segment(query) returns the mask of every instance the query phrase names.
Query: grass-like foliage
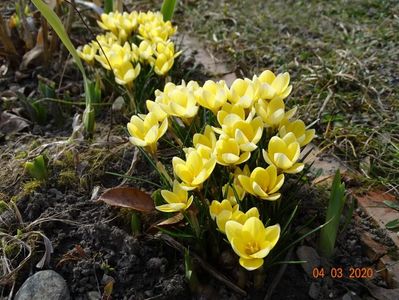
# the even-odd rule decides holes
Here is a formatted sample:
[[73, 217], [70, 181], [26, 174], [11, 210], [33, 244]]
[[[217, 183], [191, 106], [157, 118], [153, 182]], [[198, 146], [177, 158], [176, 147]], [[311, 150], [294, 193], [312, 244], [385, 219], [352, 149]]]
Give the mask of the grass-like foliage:
[[[208, 246], [216, 252], [224, 235], [238, 257], [240, 265], [249, 271], [262, 267], [265, 258], [279, 242], [281, 229], [279, 223], [286, 229], [287, 219], [292, 220], [293, 211], [287, 211], [280, 189], [289, 175], [301, 172], [305, 165], [299, 161], [301, 148], [311, 141], [315, 133], [313, 129], [307, 129], [302, 121], [294, 118], [296, 108], [287, 111], [284, 99], [291, 93], [290, 76], [286, 73], [276, 75], [268, 70], [251, 79], [236, 79], [229, 88], [224, 81], [216, 82], [209, 80], [201, 87], [195, 80], [177, 85], [168, 82], [163, 90], [155, 91], [155, 100], [146, 102], [148, 113], [133, 116], [127, 126], [133, 144], [145, 150], [144, 154], [149, 158], [160, 174], [165, 186], [160, 192], [162, 199], [156, 199], [157, 209], [167, 214], [174, 213], [183, 214], [190, 228], [192, 234], [198, 241], [197, 245], [202, 254]], [[172, 158], [173, 175], [169, 174], [158, 158], [157, 144], [160, 139], [179, 149], [181, 154]]]
[[333, 253], [338, 231], [341, 217], [346, 198], [345, 195], [345, 184], [341, 182], [341, 177], [340, 172], [338, 169], [337, 171], [332, 184], [330, 199], [328, 205], [326, 217], [326, 225], [321, 229], [320, 234], [319, 249], [322, 254], [327, 257], [331, 257]]
[[91, 136], [94, 130], [94, 108], [93, 103], [99, 100], [95, 99], [99, 92], [95, 90], [95, 84], [91, 82], [87, 77], [81, 60], [77, 51], [71, 41], [60, 19], [54, 11], [46, 4], [41, 0], [32, 0], [33, 3], [38, 9], [53, 29], [69, 52], [72, 56], [78, 68], [82, 75], [84, 84], [86, 102], [86, 106], [83, 118], [84, 122], [85, 129], [89, 136]]

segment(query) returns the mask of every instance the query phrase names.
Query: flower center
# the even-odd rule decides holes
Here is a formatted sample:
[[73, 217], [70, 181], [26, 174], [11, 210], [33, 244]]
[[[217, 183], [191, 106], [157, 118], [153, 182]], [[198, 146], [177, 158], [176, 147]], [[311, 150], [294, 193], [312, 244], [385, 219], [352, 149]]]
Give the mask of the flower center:
[[260, 249], [260, 248], [257, 242], [255, 241], [254, 241], [247, 243], [247, 244], [245, 248], [245, 250], [246, 254], [250, 255], [255, 253], [259, 251]]

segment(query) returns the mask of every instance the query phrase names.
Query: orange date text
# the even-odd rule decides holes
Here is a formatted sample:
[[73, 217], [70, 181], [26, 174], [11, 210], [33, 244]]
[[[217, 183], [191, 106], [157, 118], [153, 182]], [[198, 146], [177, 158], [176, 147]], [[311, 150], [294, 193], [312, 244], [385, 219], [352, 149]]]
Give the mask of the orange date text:
[[373, 278], [374, 274], [373, 268], [369, 267], [351, 267], [347, 268], [337, 267], [328, 268], [320, 267], [313, 268], [311, 276], [315, 279], [322, 279], [326, 277], [330, 277], [334, 279], [348, 278], [351, 279], [369, 279]]

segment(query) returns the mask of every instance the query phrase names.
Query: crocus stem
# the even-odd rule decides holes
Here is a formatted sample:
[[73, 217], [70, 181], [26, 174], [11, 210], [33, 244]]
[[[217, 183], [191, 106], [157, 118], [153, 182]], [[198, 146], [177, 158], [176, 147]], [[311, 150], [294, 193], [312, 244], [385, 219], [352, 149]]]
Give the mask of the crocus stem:
[[133, 113], [137, 113], [137, 108], [134, 94], [133, 90], [134, 88], [132, 84], [130, 83], [126, 85], [126, 90], [129, 97], [129, 101], [130, 109], [131, 109]]
[[263, 267], [262, 267], [255, 271], [254, 278], [254, 288], [257, 289], [261, 289], [263, 287], [265, 279], [265, 273], [263, 271]]
[[237, 284], [240, 288], [244, 289], [246, 285], [247, 279], [247, 274], [245, 270], [241, 267], [239, 267], [238, 274], [238, 280]]
[[200, 226], [197, 218], [194, 212], [190, 211], [187, 211], [183, 213], [184, 216], [187, 220], [191, 227], [194, 231], [195, 234], [198, 239], [200, 238]]
[[156, 153], [151, 153], [151, 156], [154, 161], [156, 165], [156, 168], [159, 174], [166, 180], [170, 187], [174, 186], [173, 185], [173, 181], [169, 174], [168, 173], [164, 165], [159, 161], [157, 156]]

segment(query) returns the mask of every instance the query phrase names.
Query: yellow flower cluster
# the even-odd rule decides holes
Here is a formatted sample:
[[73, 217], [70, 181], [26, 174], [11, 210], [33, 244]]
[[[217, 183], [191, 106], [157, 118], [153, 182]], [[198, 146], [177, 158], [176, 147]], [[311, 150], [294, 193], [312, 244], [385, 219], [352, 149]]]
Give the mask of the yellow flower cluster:
[[172, 26], [170, 21], [164, 22], [161, 12], [140, 12], [134, 11], [130, 13], [113, 12], [101, 15], [101, 21], [98, 21], [98, 25], [103, 29], [107, 31], [105, 34], [99, 35], [92, 41], [78, 50], [80, 57], [88, 63], [93, 65], [95, 60], [100, 63], [103, 68], [113, 71], [116, 82], [121, 85], [127, 85], [132, 83], [140, 73], [142, 64], [148, 64], [152, 67], [155, 73], [161, 76], [165, 76], [172, 67], [175, 59], [181, 52], [175, 53], [174, 44], [169, 38], [176, 32], [176, 28]]
[[[260, 213], [256, 207], [251, 208], [245, 212], [240, 210], [240, 203], [249, 195], [261, 200], [274, 201], [281, 197], [279, 191], [285, 181], [284, 173], [299, 173], [305, 165], [299, 161], [301, 148], [310, 142], [314, 136], [315, 130], [307, 129], [302, 120], [292, 120], [297, 109], [286, 111], [284, 100], [291, 92], [290, 78], [288, 73], [276, 75], [268, 70], [250, 79], [236, 79], [229, 88], [224, 81], [214, 82], [209, 80], [202, 86], [192, 81], [178, 85], [169, 82], [162, 91], [155, 91], [155, 100], [146, 102], [149, 114], [138, 117], [134, 116], [128, 125], [131, 141], [135, 145], [147, 148], [155, 154], [157, 141], [166, 132], [165, 127], [177, 118], [181, 120], [180, 124], [188, 129], [197, 116], [200, 110], [207, 110], [216, 122], [205, 126], [203, 132], [193, 134], [192, 147], [184, 148], [185, 158], [173, 157], [172, 162], [175, 179], [172, 191], [163, 190], [162, 195], [167, 204], [158, 206], [158, 210], [166, 212], [181, 211], [188, 209], [193, 202], [193, 195], [187, 193], [197, 190], [200, 194], [204, 183], [212, 174], [217, 164], [224, 168], [231, 174], [228, 184], [218, 183], [222, 188], [223, 201], [213, 200], [209, 207], [211, 217], [216, 223], [221, 232], [225, 233], [235, 252], [240, 258], [239, 262], [246, 269], [253, 270], [262, 266], [264, 258], [277, 243], [280, 233], [279, 225], [265, 227], [260, 218]], [[262, 153], [265, 167], [259, 166], [259, 161], [251, 164], [256, 166], [252, 171], [248, 163], [253, 153]], [[261, 143], [266, 148], [256, 151]]]

